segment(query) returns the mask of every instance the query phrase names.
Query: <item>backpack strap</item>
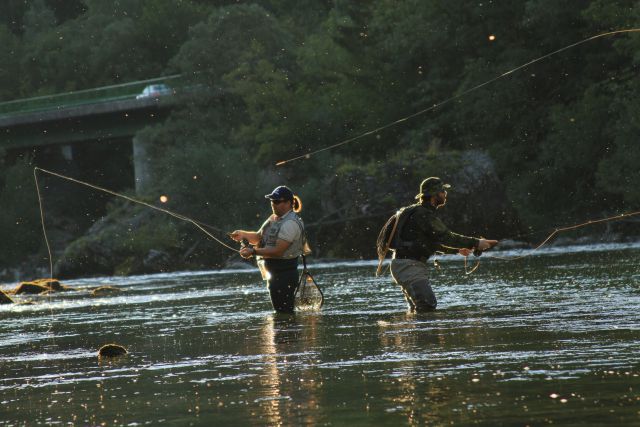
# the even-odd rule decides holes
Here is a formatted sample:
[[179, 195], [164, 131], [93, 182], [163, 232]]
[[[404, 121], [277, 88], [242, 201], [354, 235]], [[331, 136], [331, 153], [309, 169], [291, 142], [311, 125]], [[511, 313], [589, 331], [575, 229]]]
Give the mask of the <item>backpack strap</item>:
[[382, 253], [379, 254], [379, 261], [376, 272], [376, 277], [380, 276], [382, 272], [382, 266], [392, 242], [396, 241], [395, 247], [404, 246], [410, 246], [414, 243], [403, 242], [397, 234], [401, 232], [401, 230], [397, 230], [398, 226], [403, 227], [406, 222], [420, 206], [419, 204], [409, 205], [398, 210], [394, 216], [395, 220], [387, 241], [383, 249]]
[[379, 255], [379, 262], [376, 271], [376, 277], [380, 276], [382, 269], [382, 265], [389, 249], [390, 245], [394, 238], [397, 226], [399, 221], [400, 211], [398, 211], [395, 216], [395, 220], [387, 242], [385, 244], [384, 248], [383, 253]]

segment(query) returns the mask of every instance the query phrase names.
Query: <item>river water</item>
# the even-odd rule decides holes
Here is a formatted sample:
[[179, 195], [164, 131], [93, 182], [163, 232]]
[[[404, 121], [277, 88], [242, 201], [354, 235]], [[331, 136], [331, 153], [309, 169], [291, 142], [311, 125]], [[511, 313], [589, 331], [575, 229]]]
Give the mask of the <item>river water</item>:
[[[408, 314], [400, 289], [387, 277], [373, 278], [373, 262], [318, 264], [312, 270], [325, 293], [326, 305], [320, 312], [303, 312], [292, 317], [273, 315], [265, 288], [256, 271], [222, 271], [78, 280], [66, 282], [77, 290], [48, 296], [20, 296], [18, 302], [30, 300], [35, 304], [0, 306], [0, 426], [27, 425], [438, 425], [640, 425], [640, 244], [551, 249], [521, 260], [501, 261], [483, 255], [478, 271], [466, 276], [460, 256], [441, 259], [442, 270], [433, 272], [434, 289], [440, 302], [438, 312], [420, 315]], [[98, 359], [97, 348], [111, 342], [126, 346], [130, 354], [113, 360]], [[101, 284], [121, 287], [122, 294], [92, 298], [90, 291]]]

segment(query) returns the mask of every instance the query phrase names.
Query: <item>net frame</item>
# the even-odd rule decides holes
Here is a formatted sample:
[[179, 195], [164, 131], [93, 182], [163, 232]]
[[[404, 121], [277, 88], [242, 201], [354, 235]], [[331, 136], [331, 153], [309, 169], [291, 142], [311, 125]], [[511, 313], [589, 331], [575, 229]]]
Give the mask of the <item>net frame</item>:
[[[303, 269], [294, 294], [294, 307], [299, 311], [303, 311], [320, 310], [324, 304], [324, 294], [312, 275], [309, 271], [306, 263], [306, 259], [303, 254], [302, 258], [303, 262]], [[317, 301], [317, 295], [319, 295], [319, 301]]]

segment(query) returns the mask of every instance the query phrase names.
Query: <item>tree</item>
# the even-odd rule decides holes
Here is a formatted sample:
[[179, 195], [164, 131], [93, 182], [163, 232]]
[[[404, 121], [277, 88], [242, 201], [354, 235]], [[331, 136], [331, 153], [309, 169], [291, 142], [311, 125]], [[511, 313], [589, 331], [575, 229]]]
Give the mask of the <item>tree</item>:
[[15, 79], [19, 74], [21, 52], [18, 38], [13, 34], [9, 30], [5, 25], [0, 25], [0, 101], [10, 100], [18, 97], [18, 87], [15, 83]]
[[3, 166], [0, 189], [0, 203], [3, 207], [0, 213], [0, 238], [3, 242], [0, 252], [1, 266], [9, 267], [24, 261], [27, 255], [32, 255], [41, 249], [43, 243], [38, 212], [38, 202], [34, 185], [31, 161], [28, 159], [23, 159], [11, 166]]

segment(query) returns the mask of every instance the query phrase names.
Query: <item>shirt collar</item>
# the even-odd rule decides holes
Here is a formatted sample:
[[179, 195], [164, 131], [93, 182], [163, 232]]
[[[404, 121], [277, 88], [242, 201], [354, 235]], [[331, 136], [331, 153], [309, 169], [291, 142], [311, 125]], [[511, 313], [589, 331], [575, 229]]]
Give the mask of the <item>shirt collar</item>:
[[435, 212], [437, 209], [436, 207], [431, 204], [429, 200], [426, 200], [420, 205], [426, 208]]
[[290, 210], [286, 213], [281, 216], [277, 216], [277, 220], [281, 220], [288, 216], [292, 213], [293, 213], [293, 210], [292, 209]]

